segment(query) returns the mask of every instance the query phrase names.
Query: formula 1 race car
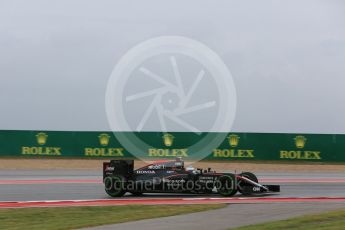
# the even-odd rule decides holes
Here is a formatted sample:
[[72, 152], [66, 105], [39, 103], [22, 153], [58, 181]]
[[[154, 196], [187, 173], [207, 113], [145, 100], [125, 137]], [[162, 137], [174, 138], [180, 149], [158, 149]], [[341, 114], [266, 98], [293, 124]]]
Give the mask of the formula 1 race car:
[[134, 170], [134, 160], [113, 160], [103, 163], [103, 180], [106, 193], [112, 197], [118, 197], [122, 196], [127, 192], [137, 195], [144, 193], [183, 193], [206, 194], [217, 193], [223, 196], [232, 196], [239, 192], [244, 195], [258, 194], [276, 192], [280, 192], [280, 185], [260, 185], [256, 176], [250, 172], [243, 172], [239, 174], [227, 173], [218, 173], [208, 168], [207, 170], [199, 169], [195, 169], [191, 167], [184, 168], [184, 162], [180, 157], [174, 161], [161, 162], [147, 165], [147, 166]]

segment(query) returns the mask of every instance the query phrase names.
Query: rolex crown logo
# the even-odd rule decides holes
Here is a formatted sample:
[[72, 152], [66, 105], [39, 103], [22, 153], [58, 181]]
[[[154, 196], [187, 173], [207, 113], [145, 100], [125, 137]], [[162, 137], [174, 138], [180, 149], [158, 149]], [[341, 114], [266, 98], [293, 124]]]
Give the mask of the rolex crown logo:
[[36, 135], [37, 141], [38, 144], [41, 145], [45, 145], [48, 137], [49, 136], [45, 133], [41, 132]]
[[163, 135], [163, 141], [165, 146], [169, 147], [173, 145], [174, 137], [174, 136], [168, 133], [167, 133]]
[[99, 141], [102, 146], [107, 146], [109, 144], [110, 136], [107, 134], [100, 134], [99, 137]]
[[228, 136], [228, 140], [231, 147], [236, 147], [238, 146], [240, 137], [238, 135], [232, 134]]
[[300, 135], [301, 136], [297, 136], [294, 138], [296, 147], [301, 149], [304, 148], [305, 145], [307, 140], [305, 137]]

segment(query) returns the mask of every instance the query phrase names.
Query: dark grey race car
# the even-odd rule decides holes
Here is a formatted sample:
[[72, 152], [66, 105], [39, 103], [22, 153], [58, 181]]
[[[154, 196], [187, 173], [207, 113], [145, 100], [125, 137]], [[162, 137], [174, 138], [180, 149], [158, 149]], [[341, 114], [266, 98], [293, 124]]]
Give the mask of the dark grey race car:
[[186, 193], [205, 194], [216, 193], [227, 197], [232, 196], [239, 192], [244, 195], [258, 194], [276, 192], [280, 192], [280, 185], [260, 185], [256, 176], [250, 172], [243, 172], [239, 174], [227, 173], [217, 173], [209, 168], [206, 170], [201, 169], [185, 168], [183, 159], [178, 158], [174, 161], [161, 162], [147, 165], [147, 166], [134, 170], [134, 160], [113, 160], [103, 163], [103, 179], [106, 193], [112, 197], [118, 197], [122, 196], [127, 192], [137, 195], [144, 193]]

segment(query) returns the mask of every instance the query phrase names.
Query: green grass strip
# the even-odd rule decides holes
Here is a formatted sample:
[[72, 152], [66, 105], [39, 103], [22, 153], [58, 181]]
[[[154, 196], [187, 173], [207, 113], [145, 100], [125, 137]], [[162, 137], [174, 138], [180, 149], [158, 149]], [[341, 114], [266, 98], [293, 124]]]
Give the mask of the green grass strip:
[[221, 204], [213, 204], [211, 205], [149, 205], [110, 206], [100, 207], [69, 207], [47, 208], [29, 208], [7, 209], [0, 209], [0, 229], [14, 230], [25, 229], [27, 230], [42, 229], [58, 230], [63, 229], [73, 229], [103, 225], [108, 224], [120, 223], [137, 220], [170, 216], [189, 213], [211, 210], [225, 207], [227, 205]]

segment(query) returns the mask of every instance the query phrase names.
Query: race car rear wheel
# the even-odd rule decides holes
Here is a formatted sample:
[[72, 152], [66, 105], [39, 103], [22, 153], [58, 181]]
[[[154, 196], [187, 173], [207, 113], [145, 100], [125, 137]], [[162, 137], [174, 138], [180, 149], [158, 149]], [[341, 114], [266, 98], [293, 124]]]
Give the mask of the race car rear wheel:
[[[244, 177], [254, 182], [258, 183], [258, 178], [255, 176], [256, 175], [250, 172], [244, 172], [239, 175], [242, 177]], [[240, 181], [239, 183], [238, 190], [241, 194], [245, 195], [249, 195], [251, 193], [246, 192], [241, 189], [242, 186], [252, 186], [252, 185], [245, 181]]]
[[237, 192], [235, 176], [233, 175], [224, 175], [220, 177], [219, 178], [216, 186], [217, 188], [217, 190], [220, 195], [228, 197], [231, 196], [235, 195]]
[[119, 197], [123, 196], [126, 192], [125, 187], [125, 183], [126, 181], [124, 177], [119, 175], [113, 175], [115, 176], [110, 176], [105, 178], [104, 180], [105, 190], [108, 195], [112, 197]]

